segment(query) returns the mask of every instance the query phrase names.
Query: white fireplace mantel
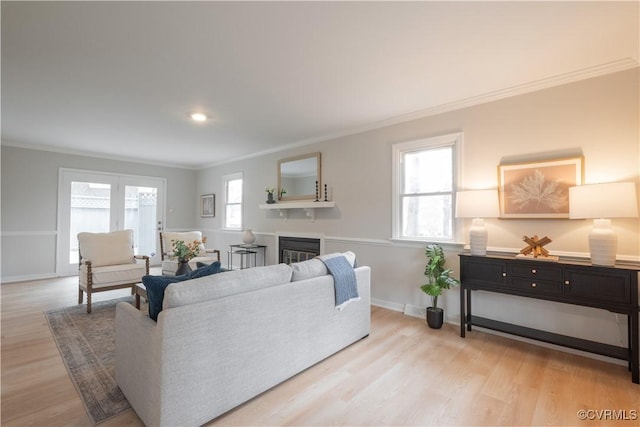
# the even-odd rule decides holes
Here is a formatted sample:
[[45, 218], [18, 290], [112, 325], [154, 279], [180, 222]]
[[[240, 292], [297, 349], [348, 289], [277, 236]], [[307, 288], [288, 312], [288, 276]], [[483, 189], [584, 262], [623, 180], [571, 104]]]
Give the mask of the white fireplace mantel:
[[271, 204], [260, 204], [258, 208], [265, 210], [278, 210], [281, 217], [288, 219], [288, 212], [292, 209], [303, 209], [311, 220], [313, 223], [315, 220], [315, 209], [324, 208], [335, 208], [335, 201], [297, 201], [295, 202], [283, 202]]

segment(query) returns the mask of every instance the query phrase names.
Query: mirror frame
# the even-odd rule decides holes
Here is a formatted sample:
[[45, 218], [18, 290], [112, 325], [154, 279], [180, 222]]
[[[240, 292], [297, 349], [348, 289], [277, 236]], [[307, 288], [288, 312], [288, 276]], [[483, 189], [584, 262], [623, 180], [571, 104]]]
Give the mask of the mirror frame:
[[280, 196], [280, 189], [282, 188], [281, 165], [284, 163], [312, 158], [316, 158], [316, 166], [317, 170], [316, 179], [318, 183], [318, 198], [320, 198], [321, 190], [322, 186], [321, 181], [321, 153], [319, 152], [312, 153], [278, 160], [277, 167], [277, 190], [278, 200], [284, 201], [291, 200], [316, 200], [316, 195], [314, 190], [314, 194], [306, 195], [287, 196], [286, 193], [284, 196]]

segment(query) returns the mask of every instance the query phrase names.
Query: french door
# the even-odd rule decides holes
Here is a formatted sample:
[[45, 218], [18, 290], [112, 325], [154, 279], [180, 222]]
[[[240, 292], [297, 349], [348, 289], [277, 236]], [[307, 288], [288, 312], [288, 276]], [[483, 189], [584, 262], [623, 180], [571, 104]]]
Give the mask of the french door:
[[106, 232], [127, 229], [134, 229], [134, 250], [136, 254], [151, 256], [150, 264], [159, 264], [159, 239], [158, 230], [162, 228], [164, 207], [165, 179], [157, 178], [99, 173], [66, 169], [61, 169], [59, 174], [58, 231], [58, 275], [72, 275], [77, 274], [79, 255], [78, 251], [77, 234], [81, 232]]

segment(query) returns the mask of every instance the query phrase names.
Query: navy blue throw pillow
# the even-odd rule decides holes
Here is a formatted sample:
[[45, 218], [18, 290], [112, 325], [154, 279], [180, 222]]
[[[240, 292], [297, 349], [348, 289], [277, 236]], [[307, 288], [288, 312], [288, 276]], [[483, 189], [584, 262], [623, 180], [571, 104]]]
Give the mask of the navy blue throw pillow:
[[165, 288], [170, 284], [218, 273], [220, 270], [220, 262], [217, 261], [209, 265], [199, 268], [183, 275], [170, 277], [166, 276], [158, 276], [146, 275], [142, 277], [142, 282], [146, 289], [149, 309], [149, 317], [157, 322], [158, 315], [162, 310]]

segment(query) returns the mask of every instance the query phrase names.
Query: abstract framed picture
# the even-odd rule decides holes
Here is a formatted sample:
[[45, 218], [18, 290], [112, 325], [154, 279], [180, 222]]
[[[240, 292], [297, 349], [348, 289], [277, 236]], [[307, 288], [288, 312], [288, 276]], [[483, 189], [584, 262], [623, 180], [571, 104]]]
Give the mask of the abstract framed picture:
[[541, 161], [499, 165], [498, 170], [499, 193], [500, 199], [500, 218], [569, 218], [569, 187], [582, 185], [583, 179], [584, 157], [576, 157]]
[[215, 194], [209, 194], [205, 195], [201, 195], [200, 199], [201, 217], [215, 217]]

